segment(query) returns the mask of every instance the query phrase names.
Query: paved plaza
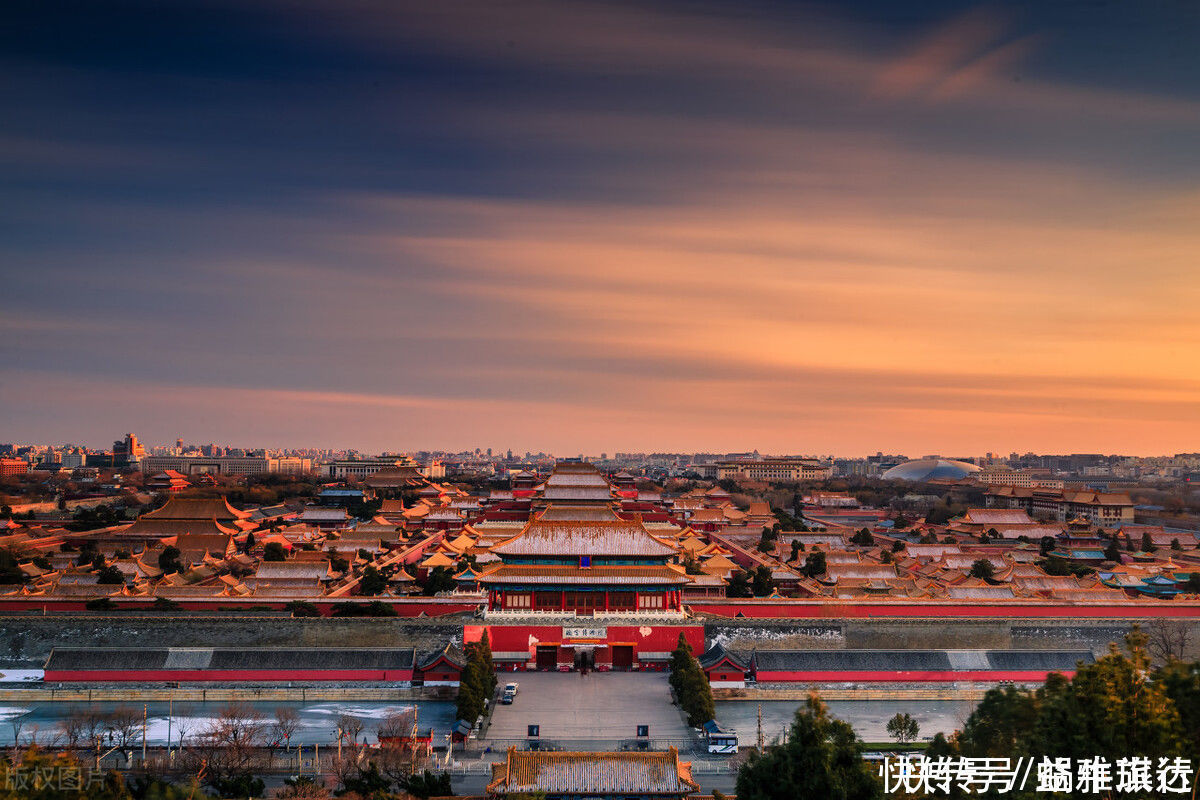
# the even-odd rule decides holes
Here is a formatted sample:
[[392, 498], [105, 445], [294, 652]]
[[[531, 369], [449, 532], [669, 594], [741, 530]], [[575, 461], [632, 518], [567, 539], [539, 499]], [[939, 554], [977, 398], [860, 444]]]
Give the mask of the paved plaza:
[[539, 724], [541, 740], [568, 745], [590, 739], [621, 740], [636, 738], [637, 725], [650, 725], [650, 738], [654, 740], [688, 740], [692, 733], [671, 701], [667, 678], [664, 673], [580, 673], [532, 672], [528, 673], [500, 673], [500, 682], [517, 681], [521, 687], [513, 705], [497, 705], [484, 740], [496, 746], [505, 746], [513, 741], [527, 739], [527, 725]]

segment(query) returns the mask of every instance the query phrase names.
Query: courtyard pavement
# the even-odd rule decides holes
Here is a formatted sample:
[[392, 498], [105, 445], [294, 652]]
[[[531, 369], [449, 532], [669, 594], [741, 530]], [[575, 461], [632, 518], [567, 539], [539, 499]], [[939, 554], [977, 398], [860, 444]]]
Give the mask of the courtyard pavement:
[[574, 747], [586, 740], [635, 740], [638, 725], [650, 725], [649, 735], [652, 740], [687, 740], [693, 735], [671, 700], [666, 673], [589, 672], [586, 676], [577, 672], [499, 673], [501, 688], [506, 682], [515, 681], [521, 686], [512, 706], [497, 704], [483, 742], [497, 749], [527, 738], [527, 725], [539, 724], [541, 740]]

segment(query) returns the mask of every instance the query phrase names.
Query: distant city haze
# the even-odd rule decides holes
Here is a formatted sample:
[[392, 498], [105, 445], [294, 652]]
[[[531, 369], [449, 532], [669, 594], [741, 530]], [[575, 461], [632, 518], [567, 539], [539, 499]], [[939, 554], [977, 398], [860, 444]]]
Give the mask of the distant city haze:
[[0, 88], [0, 442], [74, 442], [103, 448], [127, 430], [149, 443], [216, 442], [245, 447], [357, 448], [367, 452], [493, 447], [570, 454], [624, 451], [960, 455], [1018, 451], [1154, 454], [1200, 451], [1200, 62], [1195, 53], [1196, 10], [1187, 4], [920, 4], [900, 15], [893, 4], [514, 2], [135, 2], [91, 9], [53, 1], [14, 7], [2, 44], [6, 76]]

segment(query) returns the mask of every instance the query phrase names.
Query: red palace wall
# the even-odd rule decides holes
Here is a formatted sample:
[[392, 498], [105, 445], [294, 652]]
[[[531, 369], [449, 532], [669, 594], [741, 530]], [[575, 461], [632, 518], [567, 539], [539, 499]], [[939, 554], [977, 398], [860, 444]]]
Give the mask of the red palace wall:
[[[1200, 603], [1193, 601], [1163, 601], [1149, 600], [1089, 605], [1024, 602], [1003, 603], [881, 602], [810, 600], [740, 600], [695, 598], [685, 601], [686, 607], [695, 613], [708, 613], [723, 617], [823, 619], [849, 618], [940, 617], [980, 618], [1012, 617], [1073, 618], [1144, 618], [1163, 617], [1200, 619]], [[393, 608], [399, 617], [436, 616], [473, 611], [486, 602], [483, 596], [476, 599], [404, 598], [383, 601]], [[0, 612], [17, 611], [73, 612], [86, 610], [85, 601], [77, 599], [19, 597], [0, 599]], [[267, 602], [252, 598], [215, 598], [206, 600], [186, 599], [178, 601], [184, 609], [213, 611], [260, 607], [284, 610], [288, 602]], [[132, 612], [153, 610], [153, 598], [113, 598], [118, 610]], [[323, 616], [331, 616], [335, 604], [348, 601], [371, 602], [371, 597], [312, 601]], [[692, 643], [698, 654], [704, 649]]]
[[[411, 598], [387, 600], [386, 604], [392, 607], [400, 617], [415, 617], [423, 614], [430, 617], [473, 611], [484, 603], [484, 599], [463, 600]], [[74, 599], [62, 600], [51, 598], [32, 598], [10, 599], [0, 599], [0, 612], [15, 611], [44, 611], [48, 613], [86, 611], [86, 602]], [[234, 598], [215, 598], [211, 600], [184, 599], [177, 602], [186, 610], [204, 610], [208, 611], [233, 610], [267, 607], [276, 610], [285, 610], [289, 601], [265, 602], [261, 600]], [[141, 599], [113, 598], [116, 608], [113, 613], [145, 611], [154, 610], [153, 598]], [[349, 601], [371, 602], [374, 598], [340, 598], [333, 600], [318, 600], [310, 602], [325, 617], [331, 616], [335, 605]]]
[[[946, 671], [760, 671], [755, 674], [758, 683], [776, 682], [825, 683], [856, 682], [936, 682], [941, 683], [963, 681], [998, 682], [1043, 682], [1051, 672], [1047, 671]], [[1074, 671], [1063, 671], [1063, 675], [1069, 678], [1074, 676]], [[721, 680], [741, 680], [740, 673], [738, 678], [722, 678]], [[713, 674], [709, 680], [720, 680]]]
[[64, 670], [45, 672], [43, 682], [136, 682], [147, 683], [172, 681], [189, 682], [228, 682], [338, 681], [403, 682], [412, 681], [412, 670], [294, 670], [278, 671], [256, 670], [144, 670], [140, 671], [120, 670]]
[[735, 601], [731, 600], [709, 601], [698, 600], [686, 603], [688, 610], [734, 618], [740, 615], [746, 618], [854, 618], [941, 617], [990, 618], [994, 617], [1095, 618], [1131, 618], [1166, 617], [1200, 618], [1200, 603], [1180, 601], [1133, 601], [1117, 604], [1075, 605], [1047, 603], [958, 603], [938, 601], [915, 603], [845, 601], [841, 602], [798, 600], [794, 601]]
[[[489, 625], [487, 629], [491, 648], [501, 662], [506, 661], [517, 669], [523, 669], [526, 663], [535, 661], [537, 646], [557, 646], [557, 662], [560, 667], [573, 665], [576, 646], [594, 649], [596, 667], [603, 668], [612, 664], [614, 647], [631, 647], [634, 662], [642, 668], [653, 668], [662, 662], [662, 656], [675, 649], [681, 631], [695, 653], [702, 653], [705, 647], [703, 625], [614, 625], [582, 619], [578, 624], [560, 625]], [[603, 638], [564, 637], [564, 629], [605, 629]], [[525, 661], [515, 663], [502, 654], [526, 653]], [[476, 636], [466, 630], [466, 641], [472, 641]], [[655, 656], [647, 663], [650, 653]]]

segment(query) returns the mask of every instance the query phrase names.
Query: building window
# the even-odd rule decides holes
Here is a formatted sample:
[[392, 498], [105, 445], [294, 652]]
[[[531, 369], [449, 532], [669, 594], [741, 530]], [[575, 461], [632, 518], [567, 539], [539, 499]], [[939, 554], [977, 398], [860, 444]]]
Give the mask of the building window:
[[619, 611], [631, 611], [636, 609], [636, 596], [634, 592], [617, 591], [608, 593], [608, 601], [610, 610]]
[[511, 594], [505, 596], [505, 607], [510, 608], [530, 608], [530, 596], [527, 594]]

